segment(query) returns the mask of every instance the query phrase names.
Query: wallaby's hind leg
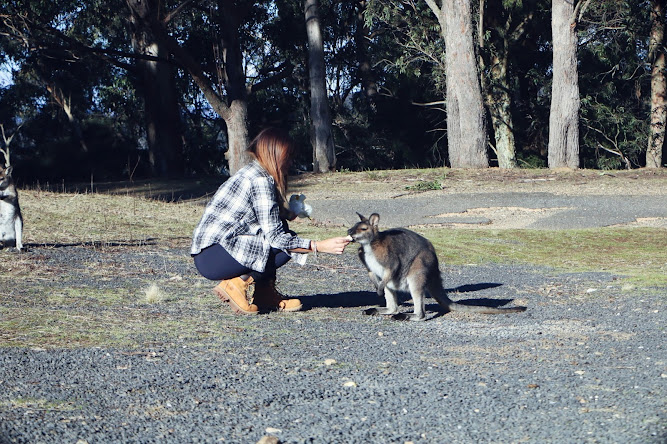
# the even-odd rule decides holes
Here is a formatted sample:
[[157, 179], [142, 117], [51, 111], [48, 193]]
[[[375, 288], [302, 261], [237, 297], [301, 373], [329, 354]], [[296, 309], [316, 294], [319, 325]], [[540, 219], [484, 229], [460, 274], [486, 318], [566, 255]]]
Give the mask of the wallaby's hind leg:
[[23, 250], [22, 237], [23, 224], [20, 217], [16, 217], [15, 222], [15, 234], [16, 240], [15, 247], [19, 250]]
[[[425, 305], [425, 298], [427, 294], [427, 289], [430, 289], [434, 280], [432, 274], [433, 257], [430, 256], [431, 251], [426, 250], [419, 253], [410, 266], [406, 280], [410, 294], [413, 300], [414, 308], [412, 314], [403, 314], [393, 317], [400, 320], [421, 321], [426, 320]], [[437, 270], [437, 259], [436, 262], [435, 260]]]
[[416, 273], [407, 277], [407, 280], [409, 291], [413, 301], [414, 308], [412, 314], [403, 313], [394, 316], [394, 319], [399, 320], [422, 321], [426, 319], [425, 310], [425, 290], [426, 280], [422, 273]]
[[365, 314], [370, 315], [395, 315], [398, 311], [398, 305], [397, 298], [394, 292], [390, 290], [386, 287], [384, 287], [385, 307], [371, 308], [364, 311]]
[[385, 304], [386, 303], [384, 310], [379, 310], [381, 314], [390, 315], [398, 313], [398, 303], [396, 294], [391, 290], [386, 287], [384, 289]]

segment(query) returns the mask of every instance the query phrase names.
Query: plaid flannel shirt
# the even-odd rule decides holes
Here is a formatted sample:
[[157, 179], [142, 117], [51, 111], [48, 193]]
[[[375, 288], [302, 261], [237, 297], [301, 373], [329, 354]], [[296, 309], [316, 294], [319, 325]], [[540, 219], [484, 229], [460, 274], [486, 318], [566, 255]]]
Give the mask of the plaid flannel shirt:
[[191, 254], [195, 255], [208, 246], [218, 243], [239, 263], [255, 271], [263, 272], [267, 263], [271, 246], [286, 251], [298, 248], [310, 249], [310, 240], [301, 238], [285, 231], [279, 212], [278, 192], [274, 180], [256, 160], [241, 169], [234, 175], [221, 185], [205, 209], [203, 216], [194, 232]]

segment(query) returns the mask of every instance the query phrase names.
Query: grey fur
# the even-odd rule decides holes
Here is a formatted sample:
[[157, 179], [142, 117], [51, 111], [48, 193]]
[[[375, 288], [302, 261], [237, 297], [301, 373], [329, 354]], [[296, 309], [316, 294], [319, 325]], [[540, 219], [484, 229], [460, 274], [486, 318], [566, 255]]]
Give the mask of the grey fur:
[[[425, 297], [429, 295], [448, 311], [455, 311], [473, 313], [497, 314], [526, 311], [526, 307], [500, 308], [459, 304], [448, 298], [442, 284], [437, 255], [431, 242], [422, 236], [410, 230], [399, 228], [380, 231], [378, 225], [380, 216], [375, 212], [368, 219], [358, 213], [361, 220], [348, 230], [348, 234], [360, 245], [359, 258], [366, 268], [379, 296], [384, 296], [386, 303], [385, 309], [369, 309], [366, 314], [376, 314], [393, 315], [398, 319], [407, 319], [417, 321], [425, 319]], [[414, 313], [407, 315], [398, 314], [397, 292], [409, 292], [414, 302]]]
[[0, 248], [14, 246], [19, 250], [23, 249], [22, 239], [23, 229], [23, 220], [20, 209], [17, 190], [12, 177], [12, 167], [10, 166], [5, 169], [0, 166]]

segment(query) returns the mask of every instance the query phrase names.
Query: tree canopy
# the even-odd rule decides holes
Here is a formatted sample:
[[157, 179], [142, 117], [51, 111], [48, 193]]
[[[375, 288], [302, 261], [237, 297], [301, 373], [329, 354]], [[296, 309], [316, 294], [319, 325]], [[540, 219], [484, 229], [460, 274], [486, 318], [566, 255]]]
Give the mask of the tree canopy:
[[[0, 1], [0, 122], [9, 134], [16, 132], [11, 148], [12, 163], [22, 180], [99, 179], [183, 176], [227, 172], [238, 160], [229, 156], [233, 148], [268, 125], [289, 129], [298, 146], [295, 168], [305, 172], [313, 170], [311, 86], [304, 0], [164, 1]], [[454, 128], [447, 65], [446, 31], [433, 11], [440, 7], [445, 15], [448, 1], [405, 0], [339, 2], [320, 0], [318, 6], [336, 169], [353, 170], [452, 165], [453, 143], [447, 136]], [[656, 18], [650, 15], [657, 1], [606, 0], [580, 3], [575, 29], [580, 109], [578, 113], [580, 166], [587, 168], [635, 168], [644, 166], [651, 133], [651, 82], [665, 67], [655, 68], [656, 53], [664, 53], [664, 40], [650, 47], [653, 23], [665, 24], [664, 7]], [[489, 166], [511, 167], [547, 167], [553, 72], [552, 11], [550, 0], [470, 1], [473, 56], [483, 100], [484, 135]]]

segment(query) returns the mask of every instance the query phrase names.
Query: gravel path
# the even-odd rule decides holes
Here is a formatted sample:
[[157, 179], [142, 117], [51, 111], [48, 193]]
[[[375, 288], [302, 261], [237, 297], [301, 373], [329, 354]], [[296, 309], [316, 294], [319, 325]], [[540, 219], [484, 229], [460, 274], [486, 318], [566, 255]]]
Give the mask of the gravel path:
[[[46, 292], [57, 293], [59, 286], [103, 289], [121, 297], [145, 285], [147, 273], [169, 293], [167, 300], [149, 306], [128, 300], [115, 307], [119, 322], [146, 322], [146, 330], [132, 331], [131, 345], [95, 347], [0, 347], [0, 443], [173, 443], [210, 442], [253, 443], [270, 434], [284, 443], [514, 443], [667, 443], [667, 374], [665, 288], [622, 288], [613, 275], [602, 273], [561, 273], [547, 269], [508, 265], [441, 266], [452, 300], [506, 299], [528, 307], [528, 312], [508, 315], [442, 314], [431, 300], [428, 322], [412, 323], [362, 315], [362, 310], [379, 302], [353, 252], [337, 257], [323, 255], [301, 267], [292, 263], [280, 270], [280, 289], [303, 298], [306, 311], [290, 314], [271, 313], [252, 317], [234, 316], [210, 294], [211, 283], [197, 276], [184, 248], [147, 245], [112, 248], [86, 247], [34, 248], [23, 256], [25, 261], [38, 261], [42, 270], [59, 270], [63, 275], [47, 284], [32, 274], [23, 287], [3, 291], [0, 317], [38, 305]], [[168, 319], [176, 325], [204, 325], [192, 331], [176, 328], [159, 332], [148, 327], [157, 319]], [[82, 318], [105, 307], [69, 306], [63, 298], [62, 310], [76, 309]], [[118, 274], [101, 280], [88, 270], [116, 269]], [[17, 338], [2, 338], [6, 344]]]

